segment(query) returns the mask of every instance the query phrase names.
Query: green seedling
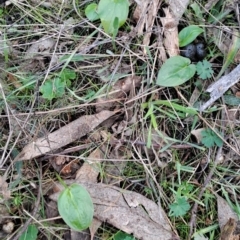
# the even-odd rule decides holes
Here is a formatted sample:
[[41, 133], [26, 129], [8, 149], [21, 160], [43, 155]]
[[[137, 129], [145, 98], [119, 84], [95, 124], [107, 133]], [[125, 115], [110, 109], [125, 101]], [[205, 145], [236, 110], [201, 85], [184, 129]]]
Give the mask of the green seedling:
[[50, 100], [61, 97], [64, 95], [66, 87], [69, 87], [71, 84], [71, 80], [74, 80], [76, 77], [76, 75], [74, 71], [70, 69], [64, 69], [59, 73], [52, 76], [47, 80], [45, 82], [40, 88], [40, 92], [43, 94], [43, 98]]
[[199, 35], [205, 31], [203, 29], [199, 27], [194, 25], [189, 25], [191, 26], [186, 27], [179, 32], [179, 46], [182, 47], [183, 47], [189, 44], [194, 41], [197, 37]]
[[94, 209], [92, 200], [87, 190], [82, 186], [78, 184], [73, 184], [70, 186], [65, 188], [61, 193], [58, 199], [58, 210], [61, 216], [67, 225], [71, 228], [77, 231], [81, 231], [89, 227], [93, 219], [93, 215]]
[[211, 63], [206, 60], [201, 61], [196, 64], [196, 69], [197, 73], [202, 80], [205, 80], [211, 77], [213, 73], [212, 67]]
[[223, 143], [223, 140], [212, 130], [210, 129], [206, 129], [201, 132], [201, 141], [204, 145], [205, 146], [209, 148], [210, 148], [216, 145], [216, 146], [221, 147]]
[[127, 0], [100, 0], [99, 4], [93, 3], [87, 6], [85, 10], [85, 13], [87, 17], [90, 21], [94, 21], [100, 19], [102, 25], [106, 33], [109, 34], [115, 38], [120, 27], [123, 26], [127, 19], [129, 11], [129, 1]]
[[132, 236], [124, 232], [120, 231], [118, 232], [113, 236], [113, 240], [135, 240], [135, 237]]

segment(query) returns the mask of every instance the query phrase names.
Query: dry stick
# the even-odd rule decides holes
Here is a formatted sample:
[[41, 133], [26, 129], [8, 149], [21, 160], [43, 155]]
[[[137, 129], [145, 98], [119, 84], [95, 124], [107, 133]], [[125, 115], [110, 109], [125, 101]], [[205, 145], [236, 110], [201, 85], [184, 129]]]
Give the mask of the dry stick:
[[[32, 216], [35, 216], [39, 207], [40, 203], [40, 201], [42, 193], [42, 186], [41, 182], [42, 176], [42, 164], [40, 161], [39, 166], [40, 171], [39, 178], [39, 184], [38, 191], [37, 200], [35, 204], [34, 208], [32, 212]], [[32, 218], [29, 218], [24, 224], [22, 228], [18, 232], [15, 236], [15, 237], [10, 240], [18, 240], [23, 233], [24, 232], [25, 232], [32, 220]]]
[[201, 106], [199, 110], [201, 111], [201, 112], [205, 110], [218, 99], [231, 87], [239, 81], [240, 77], [240, 63], [237, 67], [228, 74], [222, 77], [216, 82], [210, 85], [206, 91], [210, 93], [210, 100], [209, 100]]
[[[197, 199], [200, 201], [211, 179], [216, 168], [218, 164], [221, 159], [221, 157], [222, 147], [219, 147], [217, 152], [213, 167], [212, 168], [207, 177], [199, 194]], [[190, 240], [193, 233], [193, 227], [195, 227], [196, 223], [196, 214], [198, 206], [198, 202], [195, 202], [195, 203], [192, 209], [191, 213], [191, 217], [189, 225], [190, 225], [190, 231], [188, 239]]]

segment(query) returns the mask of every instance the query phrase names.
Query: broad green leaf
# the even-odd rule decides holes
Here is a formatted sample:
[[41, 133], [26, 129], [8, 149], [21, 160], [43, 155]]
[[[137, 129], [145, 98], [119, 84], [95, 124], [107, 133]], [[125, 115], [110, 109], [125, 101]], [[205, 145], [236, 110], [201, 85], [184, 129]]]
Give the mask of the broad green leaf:
[[93, 218], [94, 208], [92, 200], [88, 192], [85, 188], [78, 184], [72, 184], [72, 185], [66, 188], [60, 195], [58, 199], [58, 209], [61, 216], [67, 225], [73, 229], [77, 231], [81, 231], [89, 227], [91, 223]]
[[184, 83], [194, 76], [195, 72], [196, 72], [196, 68], [194, 64], [189, 64], [191, 63], [190, 59], [182, 57], [183, 56], [176, 56], [169, 58], [162, 66], [158, 73], [158, 75], [156, 84], [160, 86], [169, 87], [178, 86]]
[[129, 4], [128, 0], [100, 0], [98, 7], [97, 12], [101, 20], [102, 25], [106, 33], [113, 35], [116, 31], [116, 26], [114, 26], [116, 23], [116, 18], [118, 18], [118, 24], [117, 28], [120, 28], [126, 21], [128, 16], [129, 8]]
[[20, 236], [19, 240], [36, 240], [37, 238], [38, 230], [36, 226], [34, 225], [29, 225], [26, 231]]
[[198, 35], [204, 32], [203, 29], [195, 25], [191, 25], [187, 27], [186, 27], [179, 32], [179, 46], [182, 47], [183, 47], [194, 41], [197, 37]]
[[97, 9], [97, 4], [95, 3], [91, 3], [93, 4], [89, 4], [86, 8], [85, 10], [85, 14], [90, 21], [94, 21], [99, 19], [99, 16], [96, 11]]

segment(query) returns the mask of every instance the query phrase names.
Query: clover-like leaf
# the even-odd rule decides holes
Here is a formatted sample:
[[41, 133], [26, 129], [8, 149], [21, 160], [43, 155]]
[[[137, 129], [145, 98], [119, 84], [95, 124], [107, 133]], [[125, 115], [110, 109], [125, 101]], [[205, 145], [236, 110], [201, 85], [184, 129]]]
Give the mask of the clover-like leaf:
[[184, 196], [180, 196], [176, 198], [175, 202], [170, 205], [170, 211], [169, 215], [172, 216], [177, 217], [185, 215], [190, 208], [190, 204], [189, 204]]
[[196, 69], [195, 65], [191, 63], [189, 59], [181, 56], [176, 56], [169, 58], [162, 66], [158, 73], [158, 75], [156, 84], [160, 86], [169, 87], [178, 86], [184, 83], [194, 76]]
[[71, 85], [71, 81], [69, 80], [72, 80], [76, 78], [76, 74], [75, 71], [71, 70], [72, 69], [65, 68], [60, 74], [60, 78], [64, 81], [66, 82], [66, 86], [70, 87], [69, 86]]
[[92, 221], [93, 217], [94, 209], [92, 200], [88, 192], [85, 188], [78, 184], [72, 184], [72, 185], [66, 188], [60, 195], [58, 199], [58, 209], [61, 216], [67, 225], [73, 229], [77, 231], [81, 231], [89, 227]]
[[190, 26], [183, 28], [179, 33], [179, 46], [182, 47], [183, 47], [194, 41], [197, 37], [197, 36], [203, 32], [203, 29], [195, 25], [190, 25]]
[[65, 92], [66, 83], [67, 82], [58, 77], [55, 77], [57, 78], [47, 80], [42, 86], [41, 85], [40, 91], [43, 95], [43, 98], [45, 98], [49, 100], [52, 100], [53, 98], [62, 97]]
[[196, 69], [197, 73], [201, 79], [205, 80], [206, 79], [211, 77], [213, 73], [212, 67], [211, 63], [206, 60], [201, 61], [203, 62], [198, 62], [196, 66]]
[[216, 146], [221, 147], [223, 143], [222, 139], [212, 130], [210, 129], [206, 129], [201, 132], [201, 141], [205, 146], [209, 148], [215, 146], [213, 145], [218, 145]]

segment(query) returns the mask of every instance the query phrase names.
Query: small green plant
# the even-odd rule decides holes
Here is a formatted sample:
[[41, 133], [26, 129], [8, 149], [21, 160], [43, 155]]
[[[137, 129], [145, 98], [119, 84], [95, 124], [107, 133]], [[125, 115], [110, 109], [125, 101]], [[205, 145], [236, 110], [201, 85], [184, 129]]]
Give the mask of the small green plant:
[[134, 240], [136, 239], [132, 236], [124, 232], [120, 231], [118, 232], [114, 235], [113, 240]]
[[183, 216], [187, 213], [190, 208], [190, 204], [187, 201], [186, 197], [185, 196], [181, 196], [177, 195], [175, 197], [175, 202], [170, 205], [170, 211], [169, 216], [171, 216], [178, 217]]
[[16, 194], [13, 199], [13, 204], [18, 207], [22, 205], [23, 201], [23, 196], [18, 194]]
[[190, 193], [193, 189], [193, 185], [186, 182], [180, 184], [176, 192], [174, 189], [170, 188], [173, 192], [174, 194], [175, 201], [169, 206], [170, 210], [169, 215], [170, 216], [178, 217], [183, 216], [189, 211], [190, 207], [190, 205], [187, 200], [190, 195], [191, 197]]
[[197, 73], [202, 80], [204, 80], [211, 77], [213, 73], [212, 67], [211, 63], [206, 60], [201, 61], [196, 64], [196, 69]]
[[128, 16], [129, 10], [129, 1], [127, 0], [100, 0], [99, 4], [93, 3], [87, 6], [85, 10], [85, 13], [87, 17], [90, 21], [94, 21], [100, 19], [105, 32], [113, 36], [114, 38], [117, 34], [118, 30], [126, 21]]
[[201, 132], [201, 141], [204, 145], [205, 146], [209, 148], [214, 146], [215, 145], [219, 147], [221, 147], [223, 143], [222, 139], [211, 129], [206, 129]]
[[[175, 56], [166, 60], [166, 61], [162, 66], [158, 73], [157, 81], [156, 84], [160, 86], [169, 87], [173, 87], [178, 86], [184, 83], [190, 79], [197, 73], [202, 80], [206, 79], [212, 76], [213, 72], [211, 65], [207, 60], [203, 60], [202, 62], [198, 62], [196, 65], [191, 63], [190, 59], [180, 56]], [[197, 26], [192, 25], [183, 29], [179, 34], [179, 46], [182, 47], [187, 45], [195, 40], [197, 36], [203, 32], [203, 30]]]
[[194, 41], [197, 37], [199, 35], [205, 31], [203, 29], [199, 27], [194, 25], [189, 25], [191, 26], [186, 27], [179, 32], [179, 46], [182, 47], [183, 47]]
[[55, 98], [62, 97], [65, 92], [66, 87], [69, 87], [71, 84], [71, 80], [74, 80], [76, 77], [76, 73], [72, 70], [67, 68], [61, 71], [61, 72], [54, 75], [44, 82], [45, 83], [41, 86], [40, 91], [43, 95], [43, 98], [50, 100], [54, 99]]
[[92, 200], [88, 192], [85, 188], [78, 184], [73, 184], [70, 186], [65, 188], [60, 195], [58, 199], [58, 210], [61, 216], [67, 225], [73, 229], [77, 231], [81, 231], [89, 227], [91, 223], [93, 218], [94, 208]]
[[36, 240], [37, 238], [38, 230], [36, 226], [34, 225], [29, 225], [26, 231], [20, 236], [19, 240]]

